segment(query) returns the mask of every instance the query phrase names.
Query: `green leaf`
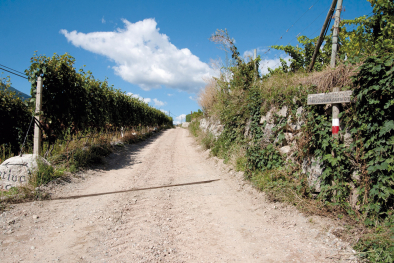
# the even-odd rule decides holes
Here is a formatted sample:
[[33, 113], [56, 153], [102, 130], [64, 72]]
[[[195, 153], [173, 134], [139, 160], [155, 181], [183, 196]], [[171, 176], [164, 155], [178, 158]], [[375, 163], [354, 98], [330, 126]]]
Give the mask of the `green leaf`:
[[394, 121], [392, 120], [388, 121], [386, 121], [380, 131], [379, 136], [382, 136], [386, 134], [386, 133], [390, 133], [391, 130], [394, 130]]

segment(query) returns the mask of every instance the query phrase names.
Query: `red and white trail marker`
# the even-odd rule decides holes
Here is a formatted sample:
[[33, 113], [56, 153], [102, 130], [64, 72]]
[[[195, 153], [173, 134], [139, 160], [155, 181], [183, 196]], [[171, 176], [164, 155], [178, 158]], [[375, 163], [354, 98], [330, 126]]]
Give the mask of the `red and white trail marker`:
[[311, 94], [308, 95], [308, 99], [307, 104], [309, 105], [324, 104], [332, 104], [332, 114], [333, 112], [332, 121], [332, 134], [333, 136], [337, 136], [339, 131], [339, 104], [342, 103], [350, 103], [351, 99], [352, 91], [344, 91], [340, 92], [338, 88], [333, 88], [333, 92], [329, 93]]
[[334, 135], [338, 134], [339, 130], [339, 119], [337, 118], [334, 119], [333, 117], [332, 122], [332, 134]]

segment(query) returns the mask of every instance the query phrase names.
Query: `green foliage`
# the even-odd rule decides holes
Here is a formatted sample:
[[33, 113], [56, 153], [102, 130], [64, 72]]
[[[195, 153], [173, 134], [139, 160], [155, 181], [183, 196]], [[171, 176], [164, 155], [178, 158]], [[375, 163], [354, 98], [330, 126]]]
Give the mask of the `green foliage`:
[[[310, 39], [305, 36], [300, 36], [297, 38], [302, 47], [296, 47], [289, 45], [283, 46], [274, 45], [276, 46], [271, 46], [272, 48], [283, 51], [291, 57], [290, 62], [290, 66], [288, 67], [283, 59], [281, 59], [282, 64], [282, 68], [279, 69], [285, 72], [289, 71], [294, 72], [301, 70], [307, 69], [311, 62], [315, 47], [315, 43], [317, 42], [318, 38]], [[331, 50], [328, 50], [331, 44], [331, 40], [330, 36], [325, 38], [326, 43], [322, 50], [318, 54], [314, 68], [315, 70], [320, 71], [325, 65], [329, 63], [330, 59]], [[269, 72], [273, 72], [271, 68]]]
[[[0, 79], [0, 117], [2, 125], [0, 125], [0, 144], [7, 148], [11, 150], [12, 153], [17, 154], [20, 149], [20, 146], [23, 142], [26, 133], [30, 123], [32, 114], [27, 105], [20, 97], [16, 96], [15, 92], [8, 91], [8, 88], [10, 85], [9, 79]], [[31, 133], [29, 138], [32, 138], [32, 133]]]
[[198, 136], [200, 121], [198, 120], [191, 122], [188, 127], [190, 132], [191, 132], [193, 136], [198, 137]]
[[203, 113], [199, 108], [197, 112], [193, 112], [190, 114], [186, 115], [186, 122], [192, 122], [190, 121], [195, 120], [201, 118], [203, 115]]
[[[216, 113], [225, 129], [212, 146], [212, 154], [229, 161], [235, 153], [233, 150], [243, 146], [247, 154], [238, 158], [235, 165], [245, 167], [245, 176], [259, 188], [282, 200], [290, 202], [301, 197], [311, 197], [306, 175], [301, 173], [302, 162], [314, 156], [324, 168], [320, 184], [321, 191], [316, 201], [325, 209], [341, 211], [341, 218], [347, 213], [353, 220], [358, 221], [371, 228], [371, 235], [363, 236], [356, 245], [362, 256], [374, 262], [393, 262], [394, 254], [393, 238], [394, 220], [392, 215], [394, 206], [394, 88], [394, 58], [392, 51], [392, 26], [394, 5], [392, 1], [371, 1], [375, 13], [370, 17], [363, 17], [350, 21], [343, 21], [341, 25], [339, 55], [349, 63], [361, 65], [356, 72], [351, 86], [341, 85], [342, 91], [355, 87], [353, 94], [356, 103], [341, 104], [341, 130], [337, 138], [333, 138], [331, 131], [331, 105], [306, 105], [307, 94], [317, 93], [318, 86], [301, 86], [299, 80], [309, 63], [313, 52], [315, 39], [299, 38], [302, 48], [275, 46], [291, 55], [292, 59], [289, 68], [282, 59], [282, 67], [261, 78], [254, 69], [259, 60], [243, 61], [226, 31], [218, 31], [213, 37], [215, 41], [227, 46], [232, 53], [232, 61], [217, 80], [218, 89], [215, 95], [215, 111], [206, 111]], [[294, 120], [297, 108], [303, 105], [303, 119], [305, 123], [297, 137], [297, 148], [292, 158], [294, 162], [285, 162], [278, 150], [284, 140], [286, 132], [298, 133], [290, 128], [288, 119]], [[260, 117], [272, 108], [279, 109], [285, 104], [288, 108], [288, 116], [275, 116], [270, 124], [272, 131], [269, 139], [263, 131], [268, 124], [259, 125]], [[329, 63], [331, 54], [331, 36], [327, 36], [325, 45], [321, 51], [314, 69], [321, 70]], [[344, 137], [350, 133], [353, 141], [345, 144]], [[348, 25], [359, 25], [353, 30], [348, 30]], [[322, 86], [322, 78], [315, 80]], [[285, 80], [293, 78], [293, 82]]]
[[274, 147], [272, 144], [270, 144], [264, 148], [258, 146], [253, 147], [249, 147], [247, 152], [248, 162], [246, 166], [248, 171], [251, 176], [254, 171], [262, 171], [275, 169], [280, 167], [283, 165], [283, 161], [282, 157], [278, 151]]
[[34, 172], [32, 177], [31, 178], [32, 183], [34, 187], [36, 187], [47, 183], [63, 175], [63, 172], [60, 170], [56, 170], [50, 165], [44, 162], [39, 159], [37, 159], [37, 170], [35, 171]]
[[[368, 57], [359, 68], [359, 73], [353, 78], [356, 88], [353, 92], [355, 104], [346, 104], [341, 111], [340, 118], [343, 126], [352, 134], [353, 142], [350, 146], [344, 145], [342, 138], [346, 130], [340, 131], [339, 139], [332, 138], [330, 120], [326, 117], [331, 108], [326, 109], [324, 105], [306, 106], [307, 116], [307, 124], [304, 128], [304, 132], [309, 140], [308, 144], [304, 145], [303, 151], [304, 157], [312, 154], [320, 159], [324, 168], [322, 176], [320, 199], [328, 204], [341, 207], [351, 215], [358, 215], [358, 220], [362, 220], [365, 225], [380, 228], [384, 222], [388, 222], [385, 229], [391, 229], [394, 225], [389, 219], [393, 210], [394, 200], [394, 172], [393, 168], [394, 158], [394, 123], [393, 119], [394, 91], [393, 87], [394, 81], [394, 55], [384, 53]], [[360, 250], [367, 252], [362, 255], [374, 262], [392, 262], [393, 256], [392, 235], [389, 237], [375, 233], [371, 236], [363, 239], [357, 245]], [[349, 205], [349, 199], [352, 192], [357, 196], [356, 204], [359, 208], [355, 210]]]
[[122, 92], [108, 85], [107, 81], [102, 82], [94, 78], [91, 72], [84, 72], [82, 69], [77, 72], [74, 67], [75, 59], [67, 53], [61, 56], [56, 54], [51, 57], [39, 56], [35, 55], [31, 60], [32, 63], [29, 70], [26, 71], [32, 86], [31, 93], [32, 97], [31, 102], [35, 102], [36, 88], [36, 83], [38, 76], [42, 76], [43, 80], [43, 92], [42, 123], [45, 129], [45, 136], [52, 142], [57, 138], [62, 138], [68, 134], [72, 134], [89, 129], [108, 129], [113, 130], [122, 127], [128, 127], [142, 125], [165, 125], [173, 120], [157, 109], [150, 107], [145, 103]]
[[[215, 144], [216, 138], [215, 140], [215, 136], [211, 133], [209, 132], [202, 138], [201, 142], [203, 146], [203, 148], [207, 150], [207, 149], [211, 149]], [[214, 155], [218, 155], [216, 154], [214, 153]]]
[[103, 163], [103, 159], [102, 157], [108, 156], [112, 151], [112, 150], [109, 143], [104, 141], [102, 141], [102, 142], [98, 144], [88, 148], [79, 148], [75, 150], [76, 151], [72, 153], [73, 156], [70, 165], [71, 169], [71, 172], [75, 172], [79, 170], [79, 168], [83, 168], [96, 164], [101, 164]]
[[[337, 53], [338, 58], [343, 61], [348, 58], [353, 59], [370, 55], [374, 53], [389, 52], [394, 52], [394, 40], [392, 36], [394, 35], [394, 4], [392, 0], [368, 0], [373, 8], [373, 14], [370, 16], [363, 16], [350, 20], [343, 20], [340, 22], [338, 38], [339, 49]], [[295, 47], [290, 45], [282, 46], [275, 45], [270, 47], [278, 50], [282, 50], [291, 57], [289, 67], [282, 62], [282, 67], [275, 70], [270, 70], [270, 74], [278, 71], [287, 72], [303, 71], [307, 69], [310, 63], [318, 37], [310, 39], [305, 36], [299, 36], [298, 41], [302, 47]], [[322, 47], [317, 56], [313, 69], [317, 71], [321, 70], [330, 63], [332, 48], [332, 28], [330, 34], [324, 38]]]
[[359, 134], [361, 139], [356, 142], [356, 146], [362, 148], [364, 154], [362, 158], [366, 165], [367, 171], [364, 171], [368, 177], [369, 185], [364, 190], [365, 194], [368, 194], [368, 201], [365, 206], [366, 212], [375, 217], [385, 216], [388, 208], [393, 207], [394, 201], [394, 191], [393, 187], [394, 177], [393, 165], [394, 147], [394, 75], [394, 57], [391, 53], [382, 55], [369, 57], [360, 68], [360, 72], [354, 79], [355, 83], [358, 87], [353, 94], [356, 99], [356, 116], [351, 122], [354, 129]]

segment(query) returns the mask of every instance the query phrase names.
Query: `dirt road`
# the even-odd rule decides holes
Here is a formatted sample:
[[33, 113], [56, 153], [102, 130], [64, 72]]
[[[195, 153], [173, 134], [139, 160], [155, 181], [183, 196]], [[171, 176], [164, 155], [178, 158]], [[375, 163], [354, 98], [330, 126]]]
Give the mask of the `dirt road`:
[[101, 169], [94, 169], [85, 172], [71, 182], [49, 187], [54, 197], [62, 197], [123, 190], [135, 188], [185, 183], [216, 179], [221, 180], [209, 183], [113, 194], [66, 200], [57, 200], [19, 204], [0, 216], [0, 262], [7, 262], [220, 262], [338, 262], [340, 258], [348, 259], [352, 252], [345, 244], [321, 228], [325, 223], [321, 219], [304, 217], [293, 208], [265, 201], [264, 194], [259, 193], [240, 179], [241, 175], [230, 170], [215, 159], [208, 159], [208, 153], [199, 149], [186, 129], [178, 128], [162, 132], [145, 142], [128, 146], [107, 158], [107, 165]]

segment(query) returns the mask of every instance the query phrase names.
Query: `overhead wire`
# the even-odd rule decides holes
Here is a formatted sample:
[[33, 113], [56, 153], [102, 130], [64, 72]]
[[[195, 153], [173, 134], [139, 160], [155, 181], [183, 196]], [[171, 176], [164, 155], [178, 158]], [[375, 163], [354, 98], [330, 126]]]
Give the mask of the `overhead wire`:
[[0, 69], [8, 72], [15, 75], [25, 79], [29, 79], [26, 77], [21, 75], [8, 70], [1, 67], [0, 68]]
[[13, 71], [23, 75], [24, 74], [26, 73], [21, 72], [11, 68], [1, 64], [0, 65], [1, 66]]
[[[288, 44], [289, 44], [296, 39], [310, 26], [324, 13], [328, 10], [324, 10], [309, 24], [299, 33], [298, 34], [296, 37], [291, 40], [290, 40]], [[319, 29], [316, 31], [314, 31], [316, 32], [311, 35], [314, 35]]]
[[[299, 34], [300, 36], [302, 32], [303, 32], [317, 20], [323, 13], [327, 11], [328, 10], [324, 10], [309, 24], [299, 33], [297, 34], [295, 38], [294, 38], [288, 42], [288, 45], [293, 41], [298, 38]], [[311, 34], [309, 38], [310, 38], [314, 35], [321, 29], [317, 29], [314, 33]], [[281, 64], [281, 62], [279, 62], [273, 67], [275, 68]], [[307, 11], [313, 7], [313, 5], [312, 6], [300, 17], [304, 16]], [[265, 53], [265, 54], [269, 52], [270, 50], [269, 48]], [[329, 27], [330, 26], [327, 26], [326, 31], [326, 33]], [[314, 5], [318, 2], [317, 0], [314, 4]], [[279, 41], [277, 40], [275, 43], [276, 43]], [[296, 22], [298, 22], [299, 18]], [[287, 29], [286, 33], [288, 31]], [[281, 36], [280, 40], [282, 38]], [[331, 24], [331, 21], [330, 22]]]
[[[284, 33], [273, 45], [276, 45], [283, 37], [286, 33], [288, 33], [291, 28], [306, 14], [309, 10], [313, 8], [313, 6], [317, 4], [320, 0], [317, 0], [314, 4], [307, 9], [295, 22], [287, 29]], [[265, 53], [264, 51], [264, 54], [268, 53], [270, 51], [270, 47]]]

